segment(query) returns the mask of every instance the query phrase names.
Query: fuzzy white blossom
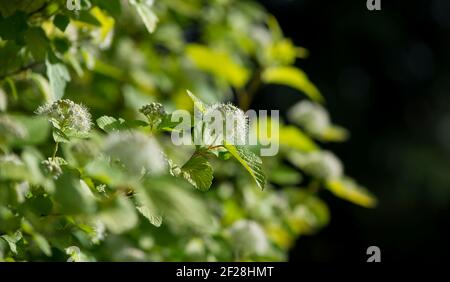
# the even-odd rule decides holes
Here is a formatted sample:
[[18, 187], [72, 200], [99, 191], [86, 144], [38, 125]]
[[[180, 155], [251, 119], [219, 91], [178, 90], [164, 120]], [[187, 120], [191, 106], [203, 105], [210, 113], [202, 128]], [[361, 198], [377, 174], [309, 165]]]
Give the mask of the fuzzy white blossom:
[[87, 133], [90, 131], [92, 122], [91, 121], [91, 116], [88, 110], [85, 106], [78, 104], [68, 99], [64, 99], [62, 100], [58, 100], [52, 103], [41, 106], [36, 110], [36, 114], [46, 116], [48, 117], [54, 126], [63, 131], [71, 131], [81, 133]]
[[227, 231], [228, 234], [237, 250], [244, 254], [242, 255], [262, 255], [269, 250], [269, 242], [266, 234], [261, 226], [257, 222], [249, 220], [239, 220], [232, 225]]
[[204, 145], [223, 145], [225, 142], [236, 145], [243, 145], [247, 144], [248, 132], [249, 128], [248, 123], [249, 123], [248, 116], [240, 109], [229, 103], [225, 104], [221, 103], [217, 103], [207, 107], [202, 116], [202, 121], [200, 125], [203, 131], [202, 137]]
[[123, 164], [126, 169], [135, 174], [141, 174], [142, 172], [155, 174], [164, 171], [166, 168], [166, 161], [162, 153], [160, 146], [154, 138], [137, 131], [128, 132], [121, 132], [110, 134], [105, 141], [104, 150], [107, 155]]
[[288, 157], [291, 161], [293, 163], [298, 166], [303, 170], [311, 175], [320, 179], [333, 179], [342, 176], [343, 172], [343, 166], [341, 162], [332, 152], [326, 151], [316, 151], [309, 153], [304, 153], [292, 152]]
[[330, 125], [330, 118], [328, 113], [325, 108], [318, 104], [306, 100], [298, 103], [293, 106], [288, 112], [288, 116], [291, 121], [296, 123], [301, 126], [307, 131], [312, 134], [317, 135], [321, 135]]

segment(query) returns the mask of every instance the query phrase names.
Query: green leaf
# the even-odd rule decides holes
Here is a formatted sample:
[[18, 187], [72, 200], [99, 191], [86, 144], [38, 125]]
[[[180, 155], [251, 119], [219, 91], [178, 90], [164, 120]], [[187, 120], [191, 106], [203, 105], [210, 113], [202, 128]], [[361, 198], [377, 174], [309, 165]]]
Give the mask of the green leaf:
[[339, 179], [328, 180], [325, 184], [328, 190], [329, 190], [336, 196], [354, 203], [360, 205], [364, 207], [372, 207], [376, 206], [377, 202], [376, 198], [365, 188], [359, 185], [352, 179], [347, 177], [344, 177]]
[[60, 129], [54, 128], [53, 129], [52, 134], [53, 138], [56, 143], [69, 143], [70, 141], [69, 136], [66, 135], [65, 132], [61, 131]]
[[303, 71], [299, 69], [294, 67], [282, 66], [276, 67], [270, 67], [263, 71], [262, 76], [262, 81], [266, 83], [272, 83], [286, 85], [294, 88], [304, 93], [311, 99], [318, 102], [323, 102], [324, 99], [320, 92], [313, 83], [309, 80], [307, 76]]
[[68, 70], [66, 66], [53, 54], [49, 54], [46, 61], [47, 75], [49, 79], [51, 88], [53, 101], [60, 99], [63, 97], [66, 84], [71, 78]]
[[39, 27], [29, 28], [25, 33], [25, 41], [27, 45], [28, 50], [32, 53], [33, 56], [36, 61], [40, 61], [44, 60], [47, 54], [47, 51], [49, 47], [49, 43], [45, 33], [43, 29]]
[[161, 215], [160, 215], [153, 210], [146, 206], [137, 206], [136, 208], [144, 217], [148, 219], [149, 222], [153, 225], [157, 227], [160, 227], [162, 223], [163, 220]]
[[294, 126], [281, 126], [279, 130], [279, 140], [280, 144], [299, 151], [306, 152], [314, 151], [318, 149], [318, 146], [305, 134], [298, 128]]
[[270, 174], [269, 177], [270, 181], [279, 185], [295, 185], [299, 183], [302, 179], [303, 178], [301, 174], [296, 170], [291, 168], [291, 167], [284, 165], [276, 165], [278, 166], [273, 169], [272, 169]]
[[186, 47], [186, 53], [198, 69], [208, 72], [224, 79], [236, 88], [240, 88], [244, 86], [250, 77], [249, 71], [243, 66], [234, 61], [230, 54], [220, 51], [210, 49], [209, 47], [197, 44], [191, 44]]
[[117, 119], [113, 117], [107, 116], [102, 116], [96, 120], [98, 126], [103, 130], [108, 133], [115, 131], [117, 131], [139, 127], [147, 126], [149, 124], [145, 122], [140, 120], [125, 121], [125, 120], [121, 118]]
[[102, 116], [96, 120], [97, 125], [103, 130], [108, 133], [113, 131], [118, 130], [121, 128], [124, 121], [123, 119], [122, 122], [113, 117], [107, 116]]
[[93, 3], [103, 9], [107, 11], [110, 15], [115, 16], [119, 16], [121, 12], [122, 8], [121, 7], [121, 1], [119, 0], [110, 0], [106, 1], [102, 0], [93, 0]]
[[108, 202], [102, 209], [98, 217], [112, 233], [119, 234], [129, 230], [135, 227], [138, 222], [138, 218], [133, 203], [126, 197], [121, 195], [117, 195], [113, 200]]
[[[13, 15], [5, 18], [0, 15], [0, 38], [4, 40], [14, 40], [19, 41], [23, 40], [23, 35], [27, 28], [26, 15], [22, 12], [18, 12]], [[0, 4], [3, 5], [3, 3]]]
[[179, 179], [171, 177], [161, 177], [159, 178], [147, 178], [144, 182], [144, 192], [154, 205], [155, 210], [171, 223], [185, 227], [195, 227], [205, 229], [211, 229], [213, 221], [209, 211], [205, 205], [204, 200], [199, 197], [198, 194], [191, 190], [187, 183]]
[[250, 174], [252, 176], [259, 188], [263, 190], [265, 186], [266, 179], [262, 169], [262, 162], [260, 158], [252, 152], [242, 146], [236, 146], [228, 144], [225, 144], [225, 148], [233, 155]]
[[86, 165], [85, 169], [85, 173], [89, 176], [105, 184], [115, 187], [122, 185], [127, 183], [127, 179], [120, 169], [112, 165], [104, 159], [100, 158], [92, 161]]
[[329, 210], [326, 204], [312, 193], [300, 189], [288, 188], [285, 191], [290, 203], [291, 209], [287, 216], [286, 221], [291, 230], [296, 234], [311, 234], [329, 223]]
[[26, 145], [36, 145], [45, 142], [50, 132], [50, 125], [45, 117], [41, 117], [35, 116], [17, 115], [13, 115], [12, 118], [19, 124], [24, 128], [27, 133], [24, 137], [18, 138], [11, 137], [8, 143], [11, 146], [16, 148], [25, 146]]
[[146, 2], [142, 3], [137, 0], [130, 0], [130, 4], [134, 6], [139, 15], [144, 23], [149, 33], [153, 33], [155, 29], [158, 22], [158, 18], [152, 10], [150, 5]]
[[63, 32], [65, 31], [70, 22], [70, 18], [66, 16], [59, 14], [57, 14], [54, 19], [53, 22], [56, 27]]
[[33, 239], [36, 244], [43, 253], [47, 256], [51, 256], [52, 254], [51, 247], [47, 240], [42, 235], [38, 234], [34, 234]]
[[212, 183], [213, 177], [213, 169], [211, 165], [208, 161], [204, 156], [198, 154], [194, 154], [181, 168], [181, 176], [191, 183], [194, 187], [202, 191], [208, 191]]
[[7, 242], [10, 249], [14, 254], [17, 254], [17, 248], [16, 244], [23, 238], [22, 234], [20, 231], [16, 231], [14, 234], [10, 235], [4, 235], [0, 236], [0, 238], [2, 238]]
[[87, 185], [84, 181], [80, 179], [80, 175], [76, 170], [65, 167], [63, 167], [63, 173], [55, 182], [56, 186], [55, 199], [58, 204], [62, 212], [66, 214], [87, 214], [91, 213], [95, 211], [95, 200], [94, 196], [91, 191]]
[[204, 113], [206, 110], [206, 104], [203, 102], [198, 98], [191, 92], [188, 90], [187, 89], [187, 93], [189, 97], [190, 97], [193, 102], [195, 107], [201, 112]]
[[30, 76], [31, 80], [32, 80], [35, 82], [42, 94], [45, 98], [46, 102], [49, 103], [53, 101], [53, 97], [49, 82], [48, 81], [45, 77], [40, 74], [36, 73], [32, 73]]

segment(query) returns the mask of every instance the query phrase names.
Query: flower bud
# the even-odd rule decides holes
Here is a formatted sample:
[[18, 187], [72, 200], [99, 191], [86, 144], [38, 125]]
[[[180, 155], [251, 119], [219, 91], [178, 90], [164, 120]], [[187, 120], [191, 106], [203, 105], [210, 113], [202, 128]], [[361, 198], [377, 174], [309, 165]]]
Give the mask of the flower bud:
[[146, 116], [152, 128], [156, 128], [162, 121], [163, 119], [167, 114], [165, 110], [163, 105], [159, 103], [152, 102], [152, 103], [143, 106], [139, 109], [139, 113], [140, 112]]

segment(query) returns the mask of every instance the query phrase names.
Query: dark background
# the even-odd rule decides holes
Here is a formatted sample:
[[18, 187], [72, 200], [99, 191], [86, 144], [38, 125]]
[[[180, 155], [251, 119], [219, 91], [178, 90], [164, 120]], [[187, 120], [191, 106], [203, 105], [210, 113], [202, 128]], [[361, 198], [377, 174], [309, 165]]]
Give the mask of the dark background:
[[[382, 11], [367, 11], [366, 0], [322, 1], [312, 0], [260, 0], [262, 4], [278, 19], [287, 37], [293, 38], [294, 43], [310, 50], [310, 57], [305, 60], [299, 60], [297, 64], [309, 74], [310, 78], [321, 90], [327, 100], [327, 106], [335, 123], [348, 128], [352, 135], [347, 143], [323, 146], [333, 150], [344, 162], [346, 172], [371, 190], [380, 199], [376, 209], [364, 209], [336, 198], [324, 191], [323, 196], [330, 206], [332, 218], [329, 226], [315, 235], [300, 238], [291, 254], [291, 261], [334, 262], [360, 262], [368, 259], [365, 253], [368, 246], [375, 245], [381, 247], [382, 261], [418, 261], [441, 262], [448, 259], [450, 252], [450, 64], [450, 0], [401, 1], [381, 0]], [[302, 97], [288, 87], [265, 87], [253, 108], [269, 107], [284, 110]], [[273, 91], [285, 92], [274, 100]]]

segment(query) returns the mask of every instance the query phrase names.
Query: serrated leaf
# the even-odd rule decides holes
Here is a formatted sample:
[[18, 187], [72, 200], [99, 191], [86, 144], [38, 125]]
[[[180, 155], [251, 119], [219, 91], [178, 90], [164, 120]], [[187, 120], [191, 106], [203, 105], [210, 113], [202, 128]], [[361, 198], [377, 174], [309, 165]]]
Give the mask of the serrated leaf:
[[330, 180], [325, 183], [327, 189], [331, 191], [336, 196], [364, 207], [372, 207], [376, 206], [377, 202], [376, 198], [365, 188], [359, 185], [352, 179], [347, 177], [342, 177], [344, 178]]
[[56, 143], [66, 143], [70, 142], [70, 140], [68, 136], [62, 131], [60, 129], [54, 128], [52, 134], [53, 138]]
[[106, 132], [110, 132], [118, 129], [118, 126], [120, 126], [120, 124], [118, 120], [116, 118], [108, 116], [102, 116], [96, 120], [97, 125], [103, 130]]
[[265, 186], [266, 179], [262, 169], [262, 161], [259, 157], [249, 150], [242, 146], [236, 146], [228, 144], [225, 144], [225, 148], [233, 155], [250, 174], [252, 176], [259, 188], [263, 190]]
[[147, 126], [149, 124], [140, 120], [125, 121], [125, 120], [121, 118], [117, 119], [113, 117], [107, 116], [102, 116], [96, 120], [98, 126], [103, 130], [108, 133], [121, 130], [134, 128], [139, 127]]
[[52, 100], [55, 101], [60, 99], [63, 97], [65, 88], [67, 83], [71, 78], [68, 70], [66, 66], [58, 59], [53, 54], [49, 54], [46, 61], [47, 75], [49, 79], [52, 93]]
[[135, 0], [130, 0], [130, 4], [134, 6], [139, 15], [144, 23], [145, 26], [149, 33], [153, 33], [155, 29], [158, 22], [158, 18], [151, 8], [151, 4], [150, 6], [147, 2], [141, 3]]
[[202, 191], [208, 191], [212, 183], [213, 177], [213, 169], [211, 165], [208, 161], [204, 156], [198, 154], [194, 154], [181, 168], [181, 176], [191, 183], [194, 187]]
[[262, 81], [266, 83], [270, 83], [286, 85], [296, 89], [302, 92], [314, 101], [323, 102], [324, 100], [323, 96], [314, 84], [312, 83], [304, 72], [298, 68], [286, 66], [277, 66], [275, 67], [270, 67], [263, 71], [262, 76]]

